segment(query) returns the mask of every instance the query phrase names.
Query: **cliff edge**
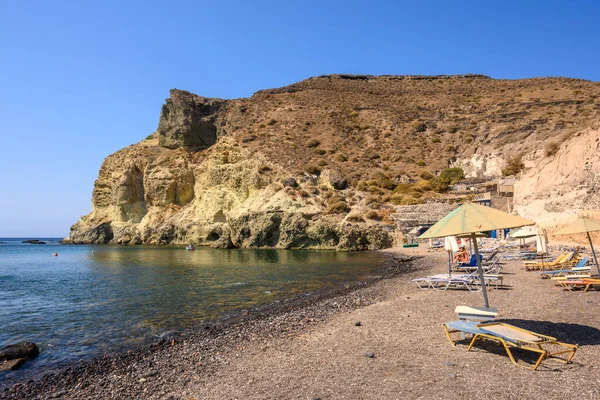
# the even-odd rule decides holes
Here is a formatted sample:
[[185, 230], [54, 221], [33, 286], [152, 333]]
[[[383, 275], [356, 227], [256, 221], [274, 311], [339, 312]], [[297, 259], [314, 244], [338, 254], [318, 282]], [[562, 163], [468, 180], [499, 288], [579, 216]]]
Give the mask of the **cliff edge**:
[[[311, 78], [283, 88], [260, 91], [249, 98], [230, 100], [207, 98], [174, 88], [161, 109], [157, 130], [147, 138], [107, 157], [101, 167], [92, 193], [92, 212], [74, 224], [66, 243], [172, 244], [193, 244], [224, 248], [316, 248], [350, 250], [390, 247], [398, 237], [393, 216], [399, 206], [442, 201], [445, 194], [433, 182], [443, 169], [458, 164], [470, 175], [496, 176], [516, 156], [527, 162], [515, 201], [524, 216], [542, 200], [546, 210], [557, 206], [547, 195], [559, 202], [579, 184], [586, 196], [595, 199], [595, 169], [579, 162], [570, 173], [564, 168], [582, 157], [578, 149], [586, 149], [586, 157], [595, 158], [594, 152], [586, 147], [598, 134], [600, 84], [567, 78], [496, 80], [480, 75], [442, 76], [401, 76], [333, 75]], [[597, 203], [593, 200], [582, 201], [582, 195], [574, 195], [572, 210]], [[538, 176], [563, 176], [544, 186]], [[552, 152], [547, 150], [548, 143], [554, 143]]]

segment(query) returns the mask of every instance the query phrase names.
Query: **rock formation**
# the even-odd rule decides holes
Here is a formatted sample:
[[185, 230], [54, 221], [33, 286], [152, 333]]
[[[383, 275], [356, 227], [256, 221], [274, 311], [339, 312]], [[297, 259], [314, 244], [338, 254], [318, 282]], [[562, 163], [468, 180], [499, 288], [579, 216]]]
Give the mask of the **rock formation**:
[[[389, 247], [396, 237], [393, 216], [399, 206], [435, 202], [443, 197], [427, 179], [451, 165], [460, 165], [469, 176], [498, 176], [511, 158], [521, 156], [526, 165], [516, 202], [524, 216], [528, 209], [552, 210], [565, 204], [575, 210], [597, 204], [594, 148], [586, 149], [586, 143], [596, 146], [600, 108], [600, 84], [575, 79], [553, 78], [505, 81], [478, 75], [425, 77], [419, 76], [365, 76], [335, 75], [312, 78], [283, 88], [260, 91], [249, 98], [233, 100], [210, 99], [173, 88], [161, 110], [157, 131], [142, 141], [108, 156], [101, 166], [92, 194], [92, 212], [74, 224], [66, 243], [172, 244], [195, 244], [215, 247], [266, 248], [315, 248], [353, 250]], [[556, 176], [561, 178], [544, 181], [543, 176]]]

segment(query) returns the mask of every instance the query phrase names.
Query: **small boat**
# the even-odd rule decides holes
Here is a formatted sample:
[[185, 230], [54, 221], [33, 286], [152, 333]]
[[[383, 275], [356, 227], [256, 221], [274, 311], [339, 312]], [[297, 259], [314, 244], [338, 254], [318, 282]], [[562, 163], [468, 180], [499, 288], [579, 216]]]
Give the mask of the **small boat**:
[[190, 244], [191, 245], [186, 246], [186, 250], [189, 251], [195, 251], [195, 247], [194, 246]]

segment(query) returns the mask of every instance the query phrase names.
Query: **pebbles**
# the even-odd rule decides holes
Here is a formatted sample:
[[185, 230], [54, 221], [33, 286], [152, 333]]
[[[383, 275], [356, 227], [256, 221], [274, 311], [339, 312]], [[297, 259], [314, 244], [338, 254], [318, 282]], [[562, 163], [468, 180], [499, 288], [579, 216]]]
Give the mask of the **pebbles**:
[[153, 376], [158, 375], [158, 371], [154, 370], [151, 370], [147, 372], [141, 377], [146, 378], [148, 378]]

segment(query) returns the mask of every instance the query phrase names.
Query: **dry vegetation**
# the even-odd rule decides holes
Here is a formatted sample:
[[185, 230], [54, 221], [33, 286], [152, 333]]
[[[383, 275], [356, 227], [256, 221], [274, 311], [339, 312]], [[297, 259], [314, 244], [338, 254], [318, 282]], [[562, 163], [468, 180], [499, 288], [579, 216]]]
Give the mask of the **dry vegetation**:
[[[365, 190], [371, 203], [414, 204], [437, 197], [456, 179], [440, 179], [440, 175], [455, 158], [468, 156], [478, 148], [489, 147], [509, 162], [504, 172], [507, 176], [517, 173], [524, 167], [520, 155], [535, 149], [543, 149], [547, 156], [553, 155], [564, 140], [572, 133], [591, 125], [600, 115], [600, 84], [576, 79], [554, 78], [515, 80], [495, 80], [481, 75], [425, 77], [332, 75], [313, 78], [282, 88], [260, 91], [250, 98], [231, 101], [219, 121], [221, 134], [229, 136], [252, 153], [256, 152], [292, 174], [318, 175], [326, 169], [336, 169], [347, 179], [351, 189]], [[345, 207], [328, 202], [330, 212], [341, 212]], [[224, 146], [215, 146], [217, 151]]]

